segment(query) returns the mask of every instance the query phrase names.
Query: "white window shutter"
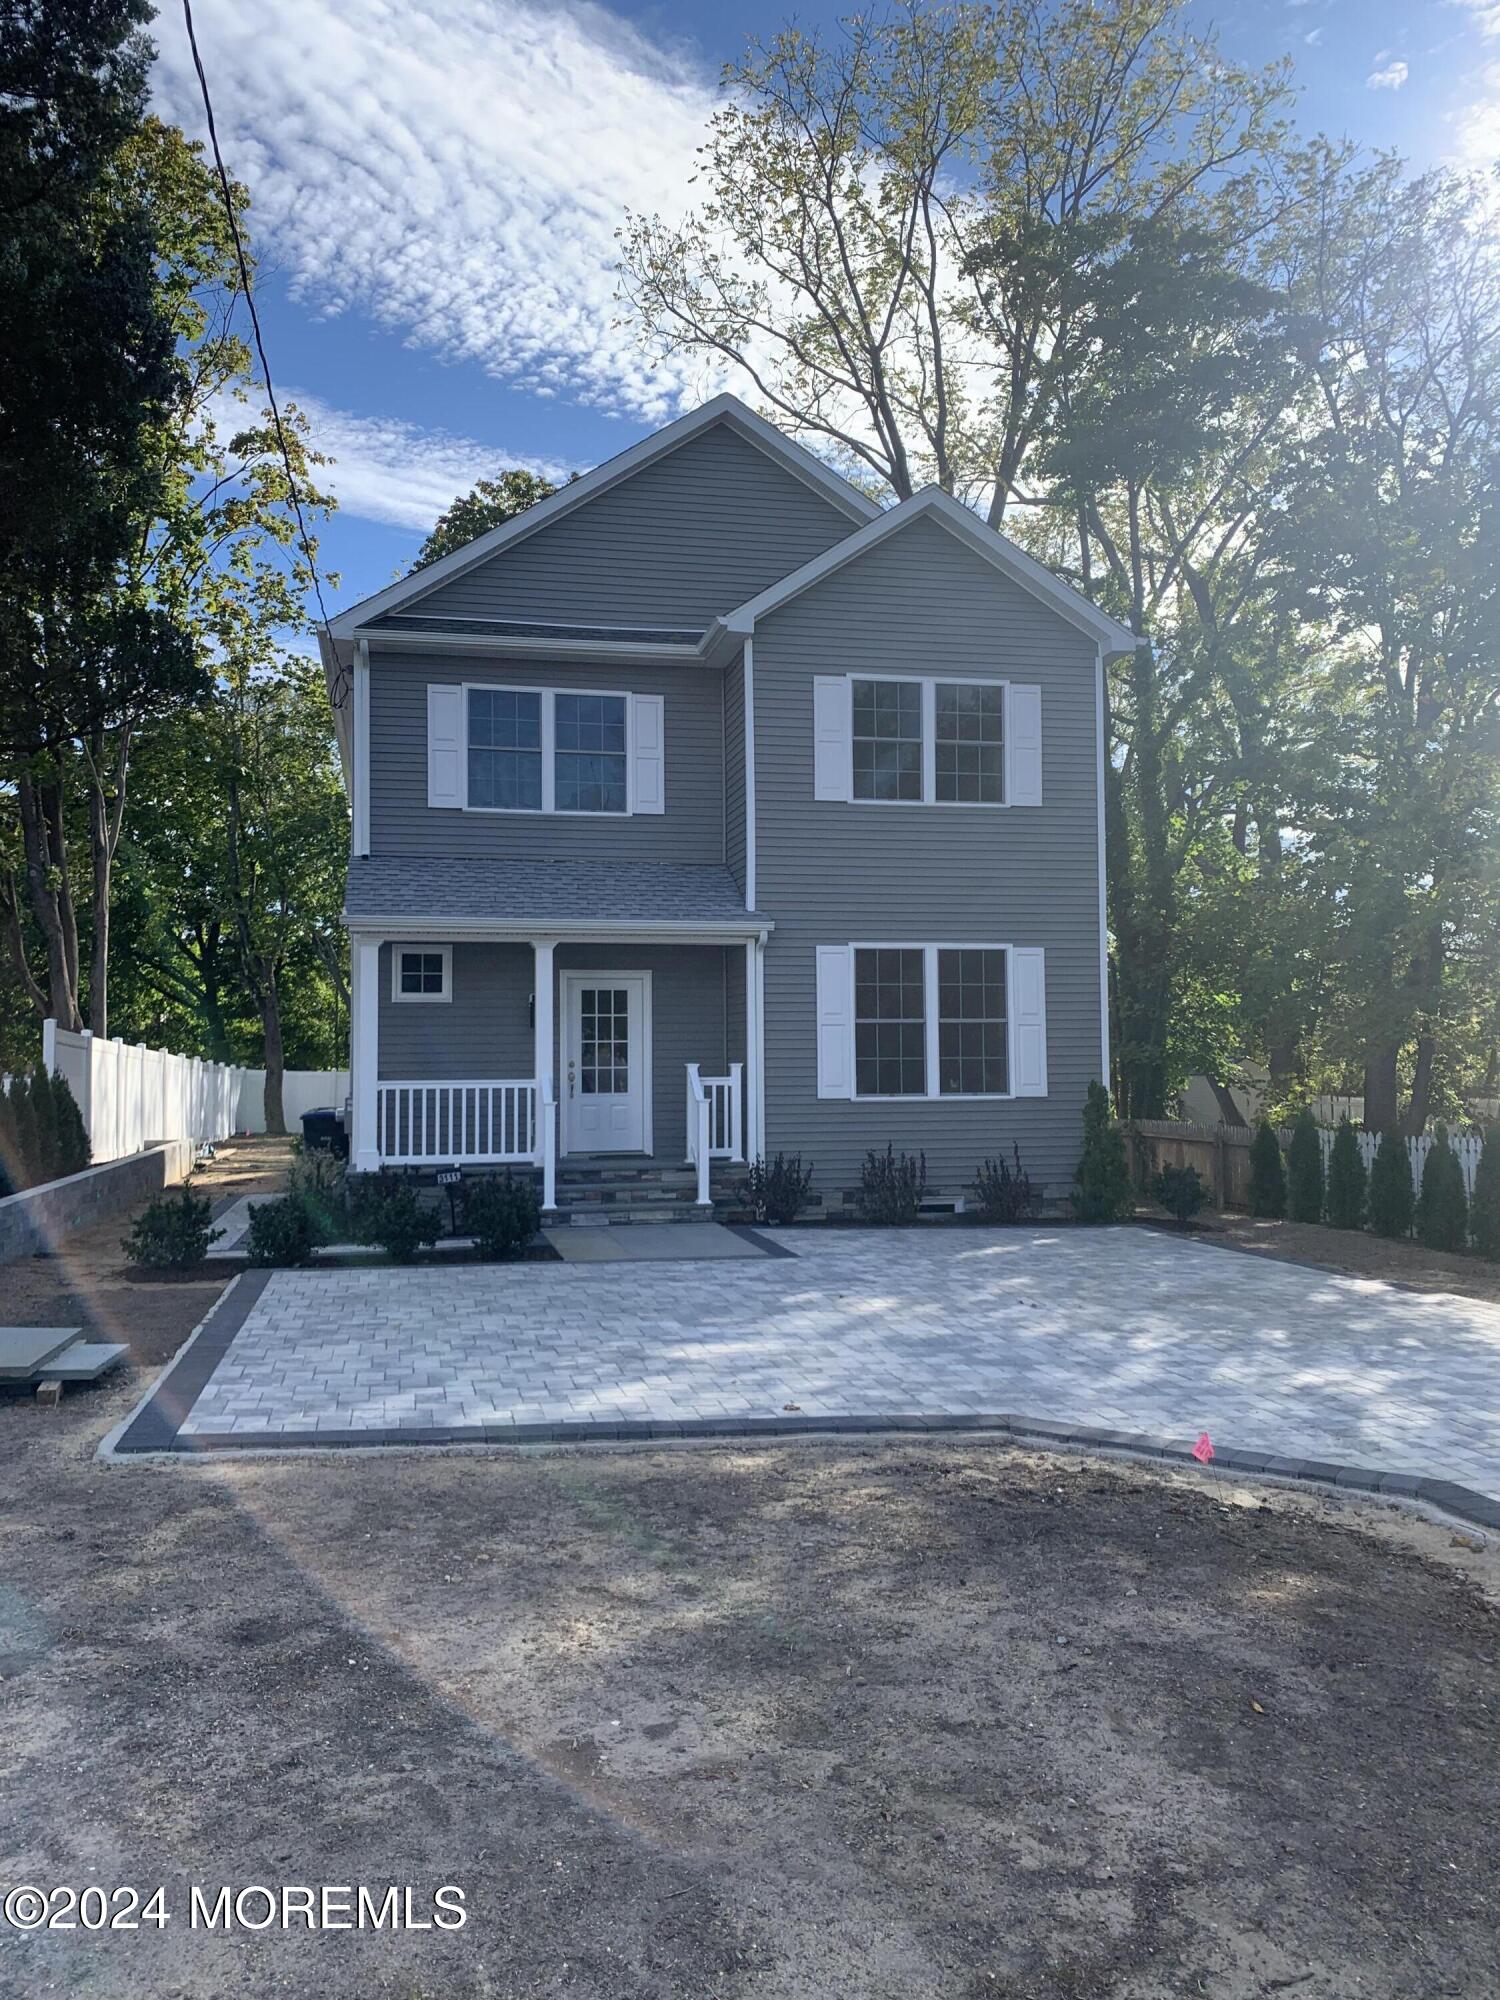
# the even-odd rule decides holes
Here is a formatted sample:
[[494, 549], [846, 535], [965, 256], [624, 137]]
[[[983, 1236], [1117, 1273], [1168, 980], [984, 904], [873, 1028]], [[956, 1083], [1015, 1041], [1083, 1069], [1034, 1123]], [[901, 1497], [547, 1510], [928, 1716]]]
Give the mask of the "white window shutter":
[[630, 697], [632, 714], [633, 812], [640, 814], [662, 814], [665, 808], [664, 761], [664, 696], [635, 694]]
[[852, 954], [846, 945], [816, 946], [817, 1074], [817, 1095], [821, 1098], [850, 1098], [853, 1094]]
[[466, 803], [465, 691], [461, 685], [429, 684], [427, 691], [427, 735], [428, 803], [430, 807], [463, 808]]
[[846, 676], [815, 676], [813, 683], [814, 710], [814, 799], [848, 802], [852, 795], [851, 686]]
[[1004, 727], [1005, 751], [1005, 803], [1012, 806], [1040, 806], [1042, 802], [1042, 766], [1041, 689], [1039, 685], [1010, 683], [1006, 691]]
[[1048, 1095], [1044, 950], [1040, 948], [1011, 948], [1010, 953], [1010, 980], [1009, 1005], [1012, 1028], [1012, 1093], [1017, 1096], [1044, 1096]]

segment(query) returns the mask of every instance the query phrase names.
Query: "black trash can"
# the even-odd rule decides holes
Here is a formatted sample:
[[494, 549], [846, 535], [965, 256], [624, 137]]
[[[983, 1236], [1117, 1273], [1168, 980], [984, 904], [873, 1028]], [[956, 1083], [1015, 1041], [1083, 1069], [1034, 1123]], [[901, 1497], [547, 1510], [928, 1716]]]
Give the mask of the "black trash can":
[[347, 1156], [348, 1142], [342, 1121], [334, 1108], [327, 1107], [308, 1110], [301, 1119], [304, 1145], [308, 1151], [328, 1150], [339, 1157]]

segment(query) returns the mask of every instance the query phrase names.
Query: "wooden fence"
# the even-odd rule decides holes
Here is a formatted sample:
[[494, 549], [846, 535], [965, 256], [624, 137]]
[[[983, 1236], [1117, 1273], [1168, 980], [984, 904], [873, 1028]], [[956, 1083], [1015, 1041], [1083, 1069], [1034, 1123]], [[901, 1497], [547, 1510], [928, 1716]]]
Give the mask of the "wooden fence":
[[[1139, 1186], [1146, 1186], [1164, 1166], [1193, 1166], [1208, 1187], [1214, 1207], [1248, 1210], [1250, 1203], [1250, 1150], [1254, 1135], [1249, 1128], [1225, 1125], [1199, 1126], [1170, 1121], [1135, 1120], [1124, 1125], [1133, 1178]], [[1477, 1135], [1461, 1135], [1450, 1140], [1462, 1170], [1467, 1193], [1472, 1198], [1482, 1143]], [[1414, 1188], [1419, 1190], [1426, 1160], [1434, 1142], [1426, 1135], [1405, 1140], [1411, 1162]], [[1356, 1136], [1366, 1168], [1372, 1166], [1380, 1138], [1375, 1133], [1359, 1132]], [[1335, 1130], [1324, 1126], [1318, 1131], [1326, 1170], [1335, 1135]], [[1284, 1152], [1291, 1142], [1290, 1127], [1277, 1131]]]

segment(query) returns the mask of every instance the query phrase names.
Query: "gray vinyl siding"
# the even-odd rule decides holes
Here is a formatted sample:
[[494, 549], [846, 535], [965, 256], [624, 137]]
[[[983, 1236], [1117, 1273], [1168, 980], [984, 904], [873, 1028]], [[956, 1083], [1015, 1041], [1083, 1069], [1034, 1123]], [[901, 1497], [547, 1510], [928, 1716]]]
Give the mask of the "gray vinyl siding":
[[[452, 947], [452, 1002], [403, 1003], [391, 999], [390, 945], [382, 947], [378, 1076], [389, 1081], [517, 1079], [532, 1077], [535, 1068], [530, 1003], [535, 984], [532, 948], [518, 944], [456, 943]], [[572, 970], [647, 971], [652, 975], [652, 1088], [653, 1158], [679, 1166], [685, 1154], [686, 1063], [696, 1061], [706, 1076], [726, 1073], [727, 966], [740, 964], [739, 1035], [743, 1042], [743, 948], [714, 945], [662, 947], [560, 944], [555, 955], [558, 1026], [553, 1050], [560, 1091], [566, 1087], [561, 1038], [562, 973]]]
[[[769, 617], [755, 632], [757, 768], [757, 903], [776, 923], [766, 953], [766, 1151], [799, 1150], [816, 1161], [818, 1189], [827, 1197], [854, 1184], [868, 1148], [925, 1149], [931, 1186], [961, 1192], [982, 1157], [1018, 1142], [1027, 1172], [1054, 1187], [1068, 1182], [1077, 1159], [1084, 1092], [1101, 1057], [1095, 651], [1093, 642], [1006, 579], [934, 523], [922, 520]], [[815, 946], [820, 943], [999, 942], [1045, 948], [1049, 1095], [1010, 1101], [836, 1101], [816, 1097]], [[906, 670], [916, 674], [994, 676], [1041, 684], [1044, 805], [1009, 809], [830, 803], [813, 800], [813, 675]]]
[[[719, 673], [697, 665], [564, 664], [494, 654], [430, 654], [373, 651], [370, 664], [371, 852], [386, 855], [486, 856], [515, 858], [651, 860], [721, 865], [724, 851], [723, 695]], [[664, 696], [665, 812], [619, 817], [492, 813], [430, 808], [427, 803], [427, 686], [436, 682], [497, 684], [653, 694]]]
[[421, 612], [433, 616], [520, 617], [560, 622], [700, 628], [847, 535], [858, 523], [725, 424], [718, 424], [583, 505], [419, 600]]
[[[527, 1007], [532, 989], [533, 954], [527, 945], [506, 943], [457, 942], [452, 945], [451, 1002], [403, 1002], [392, 999], [391, 945], [383, 945], [380, 956], [380, 998], [378, 1074], [382, 1080], [505, 1080], [531, 1077], [534, 1069], [534, 1048]], [[421, 944], [419, 936], [405, 942]]]
[[725, 670], [723, 684], [724, 861], [743, 893], [746, 880], [746, 847], [744, 739], [744, 685], [743, 656], [738, 656]]

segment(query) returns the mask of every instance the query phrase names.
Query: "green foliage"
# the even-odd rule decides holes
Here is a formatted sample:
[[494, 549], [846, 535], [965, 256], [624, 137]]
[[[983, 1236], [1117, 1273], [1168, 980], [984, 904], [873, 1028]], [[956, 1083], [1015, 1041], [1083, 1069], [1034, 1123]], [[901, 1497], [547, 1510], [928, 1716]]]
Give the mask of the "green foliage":
[[81, 1116], [65, 1078], [58, 1072], [49, 1074], [39, 1067], [28, 1073], [17, 1073], [0, 1096], [0, 1182], [5, 1192], [17, 1191], [82, 1171], [89, 1163], [89, 1145]]
[[466, 1180], [463, 1185], [463, 1228], [476, 1241], [477, 1255], [483, 1260], [506, 1260], [518, 1256], [533, 1242], [540, 1228], [541, 1214], [535, 1186], [529, 1177], [515, 1177], [508, 1170], [500, 1175]]
[[1327, 1216], [1332, 1227], [1344, 1229], [1360, 1229], [1364, 1224], [1368, 1176], [1361, 1153], [1357, 1135], [1347, 1115], [1340, 1122], [1330, 1154], [1327, 1183]]
[[1287, 1188], [1285, 1167], [1277, 1134], [1268, 1121], [1262, 1118], [1258, 1125], [1251, 1149], [1251, 1175], [1250, 1196], [1251, 1212], [1255, 1217], [1279, 1219], [1286, 1215]]
[[418, 1250], [435, 1242], [439, 1230], [435, 1213], [422, 1201], [414, 1184], [387, 1169], [361, 1178], [355, 1183], [350, 1207], [357, 1241], [384, 1249], [396, 1264], [413, 1262]]
[[1324, 1202], [1324, 1173], [1319, 1129], [1310, 1109], [1304, 1107], [1296, 1116], [1287, 1156], [1287, 1203], [1290, 1220], [1302, 1223], [1319, 1223], [1323, 1220]]
[[1415, 1206], [1415, 1229], [1419, 1241], [1428, 1249], [1450, 1252], [1465, 1250], [1469, 1233], [1468, 1203], [1461, 1165], [1451, 1146], [1447, 1125], [1439, 1123], [1424, 1165], [1420, 1190]]
[[64, 1175], [80, 1172], [90, 1166], [91, 1148], [82, 1114], [65, 1076], [58, 1070], [52, 1075], [52, 1091], [58, 1136], [59, 1172]]
[[44, 1066], [38, 1066], [32, 1073], [29, 1086], [35, 1133], [32, 1169], [35, 1182], [47, 1182], [59, 1177], [61, 1150], [57, 1107], [50, 1075]]
[[35, 1116], [33, 1109], [29, 1073], [17, 1073], [11, 1077], [7, 1090], [8, 1119], [7, 1126], [12, 1152], [10, 1171], [16, 1188], [29, 1187], [42, 1177], [36, 1172], [37, 1150], [37, 1136]]
[[1096, 1081], [1089, 1083], [1083, 1115], [1084, 1132], [1082, 1153], [1077, 1167], [1072, 1202], [1078, 1220], [1091, 1223], [1115, 1222], [1129, 1217], [1135, 1207], [1123, 1134], [1115, 1120], [1112, 1102], [1105, 1086]]
[[212, 1243], [225, 1234], [211, 1225], [212, 1203], [206, 1195], [196, 1195], [186, 1183], [175, 1196], [162, 1195], [153, 1199], [135, 1220], [129, 1235], [121, 1243], [129, 1261], [149, 1269], [193, 1270], [202, 1264]]
[[903, 1151], [898, 1157], [889, 1143], [883, 1156], [872, 1149], [867, 1154], [861, 1168], [861, 1185], [855, 1199], [861, 1220], [876, 1226], [900, 1226], [915, 1222], [926, 1190], [925, 1152], [913, 1158]]
[[292, 1268], [309, 1262], [318, 1240], [317, 1224], [305, 1201], [297, 1195], [291, 1193], [270, 1201], [257, 1203], [250, 1208], [246, 1241], [247, 1260], [254, 1267]]
[[1500, 1127], [1492, 1126], [1485, 1132], [1477, 1170], [1470, 1215], [1472, 1246], [1477, 1254], [1492, 1261], [1500, 1261]]
[[999, 1158], [987, 1158], [982, 1161], [971, 1187], [978, 1211], [986, 1222], [1009, 1224], [1025, 1219], [1033, 1213], [1036, 1198], [1030, 1181], [1021, 1164], [1018, 1146], [1013, 1140], [1013, 1165]]
[[739, 1198], [759, 1222], [782, 1225], [794, 1222], [809, 1198], [813, 1180], [813, 1167], [803, 1170], [801, 1153], [789, 1156], [779, 1151], [769, 1166], [762, 1157], [752, 1161], [737, 1190]]
[[1369, 1181], [1369, 1226], [1374, 1233], [1393, 1239], [1405, 1239], [1411, 1235], [1415, 1205], [1411, 1164], [1406, 1140], [1396, 1132], [1388, 1130], [1381, 1135]]
[[316, 1242], [323, 1245], [350, 1241], [354, 1233], [346, 1162], [328, 1151], [308, 1151], [298, 1147], [288, 1174], [288, 1194], [300, 1203], [310, 1219]]
[[456, 499], [438, 518], [419, 550], [410, 574], [459, 549], [551, 495], [557, 488], [543, 477], [523, 469], [507, 469], [495, 479], [482, 479], [466, 494]]
[[1206, 1201], [1208, 1190], [1195, 1169], [1190, 1166], [1168, 1166], [1161, 1169], [1152, 1183], [1152, 1197], [1175, 1218], [1179, 1225], [1185, 1227]]

